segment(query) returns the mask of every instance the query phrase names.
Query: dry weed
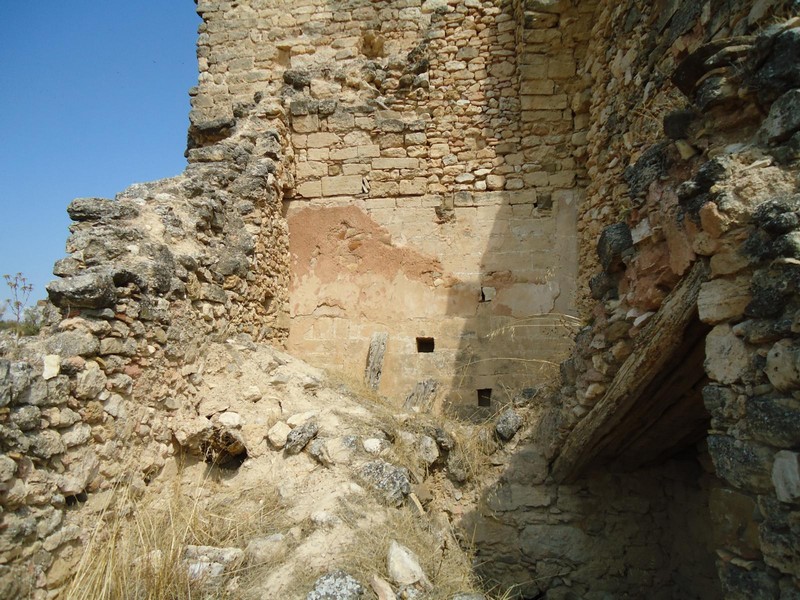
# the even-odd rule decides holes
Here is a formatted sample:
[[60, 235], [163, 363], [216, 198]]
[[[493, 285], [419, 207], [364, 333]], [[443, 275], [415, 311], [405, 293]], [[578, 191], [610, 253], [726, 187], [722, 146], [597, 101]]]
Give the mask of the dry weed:
[[424, 571], [435, 588], [428, 597], [432, 600], [448, 600], [460, 592], [473, 592], [478, 590], [478, 583], [472, 571], [472, 553], [461, 548], [451, 532], [434, 530], [427, 518], [414, 514], [411, 508], [387, 510], [385, 521], [374, 527], [358, 529], [349, 549], [342, 558], [349, 572], [360, 581], [368, 582], [375, 574], [388, 581], [387, 556], [392, 539], [403, 545], [416, 554]]
[[191, 580], [183, 555], [187, 545], [200, 545], [243, 548], [250, 539], [279, 532], [285, 524], [285, 511], [274, 488], [247, 490], [235, 497], [227, 496], [207, 479], [199, 489], [187, 490], [176, 479], [172, 487], [161, 496], [139, 506], [128, 488], [117, 489], [108, 507], [100, 516], [70, 583], [63, 597], [67, 600], [154, 600], [191, 598], [210, 600], [239, 598], [243, 588], [271, 565], [240, 565], [224, 585]]

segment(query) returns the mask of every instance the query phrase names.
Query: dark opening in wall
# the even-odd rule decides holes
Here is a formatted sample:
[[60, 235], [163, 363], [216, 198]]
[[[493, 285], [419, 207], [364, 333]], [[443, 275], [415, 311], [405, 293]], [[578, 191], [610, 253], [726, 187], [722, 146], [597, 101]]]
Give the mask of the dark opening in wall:
[[79, 503], [85, 503], [88, 499], [88, 495], [84, 490], [74, 495], [69, 495], [65, 497], [65, 502], [68, 507], [73, 506]]
[[480, 302], [491, 302], [496, 295], [496, 289], [492, 287], [481, 286]]
[[416, 337], [417, 353], [430, 353], [434, 352], [435, 343], [435, 339], [432, 337]]
[[487, 407], [491, 406], [492, 388], [485, 388], [483, 389], [478, 389], [477, 393], [478, 407]]

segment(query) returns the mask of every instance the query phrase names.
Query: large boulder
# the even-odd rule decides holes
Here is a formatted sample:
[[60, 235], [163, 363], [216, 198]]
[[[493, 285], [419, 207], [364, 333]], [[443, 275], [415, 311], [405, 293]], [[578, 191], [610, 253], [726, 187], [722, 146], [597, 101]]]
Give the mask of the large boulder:
[[53, 281], [47, 285], [48, 295], [53, 304], [62, 308], [103, 308], [113, 306], [117, 298], [116, 288], [111, 274], [105, 271], [100, 271], [67, 277]]

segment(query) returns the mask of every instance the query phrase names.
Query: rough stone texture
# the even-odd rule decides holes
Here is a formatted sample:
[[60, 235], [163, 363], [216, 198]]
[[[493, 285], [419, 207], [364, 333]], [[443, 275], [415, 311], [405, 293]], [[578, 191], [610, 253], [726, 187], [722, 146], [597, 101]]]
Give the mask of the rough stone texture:
[[366, 589], [353, 577], [341, 570], [337, 570], [320, 577], [315, 583], [314, 588], [306, 595], [306, 600], [360, 600], [366, 592]]
[[101, 271], [96, 273], [77, 275], [54, 281], [48, 284], [47, 288], [50, 299], [55, 305], [65, 308], [103, 308], [112, 305], [116, 299], [116, 293], [113, 279], [110, 273]]
[[[199, 1], [198, 86], [190, 91], [189, 167], [177, 178], [133, 186], [113, 199], [78, 199], [68, 209], [75, 222], [49, 296], [58, 310], [24, 360], [0, 360], [0, 434], [3, 529], [0, 596], [24, 597], [31, 587], [63, 583], [85, 513], [80, 504], [124, 481], [145, 487], [178, 449], [214, 461], [261, 450], [266, 425], [231, 420], [228, 397], [199, 397], [209, 340], [229, 340], [231, 370], [252, 341], [286, 342], [293, 351], [361, 378], [372, 334], [389, 332], [379, 389], [402, 401], [420, 381], [437, 381], [438, 404], [474, 411], [477, 390], [494, 390], [492, 399], [537, 385], [548, 371], [532, 372], [529, 365], [552, 365], [572, 350], [575, 302], [585, 318], [556, 399], [543, 399], [533, 447], [516, 438], [505, 448], [520, 447], [491, 468], [495, 486], [477, 505], [451, 514], [473, 532], [483, 575], [528, 597], [789, 598], [797, 595], [797, 403], [800, 384], [795, 349], [800, 331], [800, 217], [794, 148], [799, 34], [795, 23], [765, 26], [797, 8], [789, 1], [671, 2], [438, 1], [321, 3]], [[570, 484], [548, 480], [548, 465], [575, 424], [596, 408], [625, 360], [635, 352], [671, 290], [701, 261], [710, 265], [695, 323], [671, 372], [653, 374], [652, 392], [684, 386], [675, 410], [662, 415], [664, 431], [638, 431], [634, 420], [619, 422], [632, 447], [652, 452], [652, 465], [619, 475], [629, 455]], [[360, 476], [396, 505], [410, 492], [409, 474], [381, 460], [361, 467]], [[469, 476], [466, 458], [439, 443], [448, 477], [461, 486]], [[277, 356], [265, 368], [264, 397], [287, 384]], [[417, 338], [435, 338], [435, 352], [418, 352]], [[726, 510], [707, 517], [709, 497]], [[319, 379], [309, 374], [303, 387], [316, 390]], [[268, 437], [280, 446], [282, 431]]]
[[302, 451], [311, 440], [316, 436], [319, 431], [319, 425], [313, 421], [309, 421], [295, 428], [287, 434], [284, 450], [287, 454], [296, 454]]
[[411, 490], [408, 471], [404, 468], [395, 466], [382, 460], [376, 460], [367, 463], [359, 469], [359, 476], [367, 485], [379, 493], [389, 505], [401, 505]]
[[778, 143], [787, 140], [796, 131], [800, 128], [800, 88], [789, 91], [773, 103], [767, 116], [758, 132], [762, 139], [769, 143]]
[[502, 440], [507, 441], [513, 437], [522, 426], [523, 422], [521, 416], [512, 409], [508, 409], [502, 413], [495, 424], [495, 430], [497, 434]]
[[401, 586], [405, 586], [428, 581], [416, 555], [406, 547], [392, 539], [388, 552], [387, 559], [387, 571], [391, 581]]
[[796, 502], [800, 497], [800, 457], [799, 453], [782, 450], [775, 455], [772, 471], [772, 481], [779, 501], [789, 503]]

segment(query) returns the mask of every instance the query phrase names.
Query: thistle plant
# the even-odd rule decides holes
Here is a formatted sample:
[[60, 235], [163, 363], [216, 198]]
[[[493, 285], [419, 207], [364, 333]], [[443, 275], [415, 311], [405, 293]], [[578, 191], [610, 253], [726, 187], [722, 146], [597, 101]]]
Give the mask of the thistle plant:
[[22, 273], [18, 273], [13, 276], [7, 274], [3, 275], [10, 292], [10, 299], [6, 300], [6, 304], [0, 312], [0, 317], [5, 312], [6, 308], [10, 309], [13, 319], [13, 323], [12, 327], [15, 335], [15, 348], [18, 344], [18, 342], [23, 330], [23, 324], [25, 316], [25, 308], [28, 301], [33, 290], [33, 286]]

